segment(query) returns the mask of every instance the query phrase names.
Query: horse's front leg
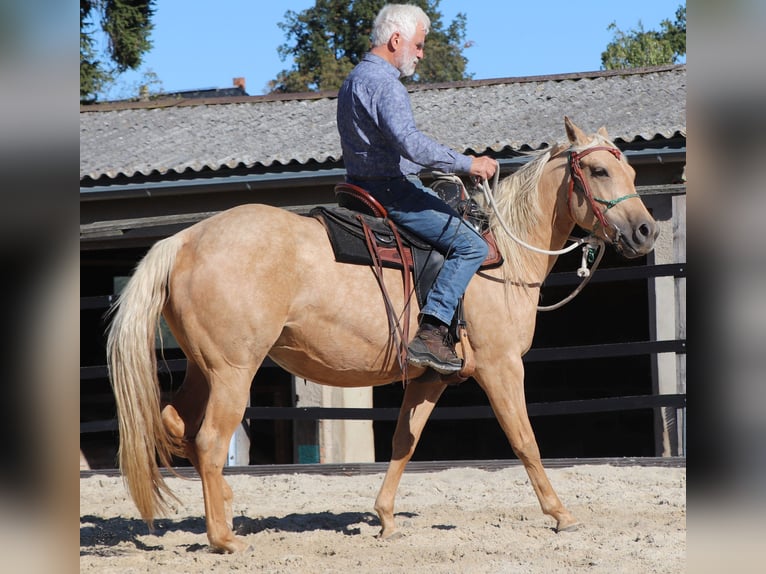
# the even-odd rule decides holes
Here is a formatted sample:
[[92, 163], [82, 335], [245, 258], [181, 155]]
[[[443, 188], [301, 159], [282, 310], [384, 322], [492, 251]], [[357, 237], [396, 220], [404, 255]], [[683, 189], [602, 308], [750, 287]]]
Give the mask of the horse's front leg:
[[542, 465], [540, 453], [527, 412], [524, 390], [524, 371], [522, 362], [520, 357], [510, 368], [499, 372], [477, 374], [476, 379], [485, 391], [495, 414], [510, 443], [513, 450], [523, 464], [540, 503], [542, 511], [557, 521], [557, 531], [570, 530], [578, 527], [578, 521], [564, 506], [553, 488]]
[[392, 442], [392, 456], [374, 507], [380, 519], [381, 525], [380, 537], [384, 539], [390, 538], [397, 533], [394, 518], [394, 505], [397, 488], [405, 468], [414, 452], [424, 427], [446, 385], [439, 382], [421, 382], [415, 381], [409, 383], [406, 387]]

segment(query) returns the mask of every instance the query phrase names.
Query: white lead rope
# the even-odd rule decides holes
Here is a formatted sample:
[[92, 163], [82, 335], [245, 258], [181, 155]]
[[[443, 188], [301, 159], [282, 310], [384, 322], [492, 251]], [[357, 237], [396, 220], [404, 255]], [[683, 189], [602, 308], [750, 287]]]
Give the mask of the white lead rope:
[[[564, 299], [555, 304], [547, 306], [538, 306], [537, 310], [541, 312], [550, 311], [557, 309], [568, 303], [582, 291], [599, 265], [604, 252], [604, 241], [594, 236], [590, 236], [582, 238], [569, 238], [574, 242], [566, 247], [559, 250], [546, 250], [528, 244], [515, 236], [501, 216], [494, 199], [494, 192], [497, 188], [499, 177], [499, 170], [496, 170], [493, 180], [492, 188], [490, 188], [488, 180], [482, 179], [482, 187], [485, 197], [501, 226], [511, 239], [520, 245], [534, 252], [546, 255], [560, 255], [568, 253], [582, 245], [581, 267], [577, 270], [577, 274], [583, 281]], [[587, 266], [589, 255], [594, 246], [598, 249], [598, 254], [590, 271]]]
[[495, 214], [497, 219], [508, 236], [517, 243], [530, 250], [541, 254], [550, 255], [561, 255], [569, 252], [584, 244], [599, 244], [604, 243], [599, 239], [591, 236], [583, 238], [571, 238], [573, 243], [566, 247], [559, 250], [548, 250], [539, 248], [531, 245], [516, 237], [500, 214], [494, 199], [494, 192], [497, 188], [499, 176], [499, 170], [496, 170], [494, 175], [492, 189], [489, 185], [488, 180], [482, 178], [482, 187], [484, 195]]
[[584, 246], [581, 267], [577, 270], [578, 277], [582, 278], [580, 284], [564, 299], [554, 304], [547, 306], [537, 306], [537, 311], [542, 312], [553, 311], [565, 305], [577, 296], [589, 282], [593, 272], [597, 269], [604, 252], [603, 245], [603, 241], [599, 240], [601, 244], [598, 254], [592, 266], [592, 272], [587, 267], [587, 263], [588, 253], [591, 248], [590, 246]]

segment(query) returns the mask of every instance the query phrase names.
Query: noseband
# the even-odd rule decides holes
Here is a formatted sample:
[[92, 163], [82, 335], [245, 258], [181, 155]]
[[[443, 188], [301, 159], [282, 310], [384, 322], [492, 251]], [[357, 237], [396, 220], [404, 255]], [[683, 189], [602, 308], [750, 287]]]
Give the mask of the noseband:
[[[581, 158], [595, 151], [606, 151], [610, 153], [620, 160], [622, 155], [619, 149], [613, 147], [603, 146], [595, 146], [584, 149], [580, 152], [570, 151], [568, 157], [568, 163], [571, 175], [568, 189], [567, 204], [571, 218], [576, 221], [572, 211], [572, 199], [576, 185], [582, 190], [591, 208], [599, 223], [606, 231], [610, 226], [605, 215], [606, 211], [623, 201], [630, 198], [639, 197], [637, 193], [629, 194], [615, 199], [609, 200], [594, 197], [589, 186], [587, 181], [584, 177], [583, 171], [580, 162]], [[601, 204], [606, 206], [602, 211], [597, 204]], [[591, 232], [596, 232], [594, 228]]]

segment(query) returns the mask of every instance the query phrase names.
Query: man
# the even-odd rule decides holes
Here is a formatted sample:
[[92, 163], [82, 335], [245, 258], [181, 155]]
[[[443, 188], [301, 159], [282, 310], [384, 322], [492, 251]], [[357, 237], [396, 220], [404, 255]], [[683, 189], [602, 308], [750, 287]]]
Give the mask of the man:
[[390, 4], [383, 7], [375, 19], [372, 32], [372, 48], [349, 75], [339, 91], [337, 119], [348, 182], [364, 187], [385, 207], [391, 220], [415, 234], [445, 255], [445, 262], [421, 310], [419, 331], [408, 347], [408, 361], [416, 366], [432, 368], [443, 375], [460, 371], [462, 364], [447, 333], [460, 298], [487, 254], [487, 246], [479, 234], [419, 179], [418, 174], [423, 167], [450, 173], [465, 173], [485, 179], [493, 177], [498, 163], [492, 158], [463, 155], [429, 138], [416, 128], [407, 90], [398, 78], [412, 75], [424, 52], [424, 44], [431, 22], [419, 6]]

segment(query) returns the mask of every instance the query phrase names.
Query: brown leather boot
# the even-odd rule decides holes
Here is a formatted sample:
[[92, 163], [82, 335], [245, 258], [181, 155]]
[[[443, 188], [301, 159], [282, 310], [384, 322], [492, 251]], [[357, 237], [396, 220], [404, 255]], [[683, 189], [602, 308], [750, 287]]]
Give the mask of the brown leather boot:
[[417, 334], [408, 347], [408, 362], [414, 366], [423, 367], [429, 367], [442, 374], [452, 374], [458, 372], [462, 367], [462, 361], [456, 354], [450, 339], [447, 326], [434, 326], [423, 324], [419, 329]]

